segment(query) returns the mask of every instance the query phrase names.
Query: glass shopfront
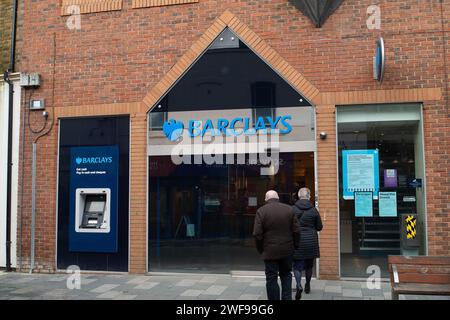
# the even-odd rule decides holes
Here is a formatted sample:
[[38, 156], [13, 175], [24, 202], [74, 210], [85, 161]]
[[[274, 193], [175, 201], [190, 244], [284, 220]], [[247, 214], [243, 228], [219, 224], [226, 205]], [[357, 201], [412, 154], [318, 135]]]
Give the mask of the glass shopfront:
[[225, 273], [235, 270], [263, 271], [263, 264], [256, 250], [252, 233], [256, 210], [263, 205], [266, 191], [272, 189], [278, 191], [282, 202], [292, 204], [300, 187], [309, 187], [315, 195], [314, 153], [315, 149], [315, 110], [306, 99], [297, 92], [230, 31], [226, 29], [203, 55], [149, 113], [148, 153], [149, 159], [149, 271], [175, 271]]
[[150, 270], [155, 271], [183, 271], [220, 272], [226, 273], [232, 270], [263, 270], [261, 259], [256, 251], [252, 233], [255, 214], [257, 209], [264, 204], [264, 195], [267, 190], [273, 189], [278, 191], [281, 201], [288, 204], [293, 204], [299, 187], [308, 186], [314, 193], [314, 153], [280, 153], [278, 174], [270, 176], [260, 176], [261, 165], [217, 165], [193, 164], [173, 165], [170, 156], [162, 156], [150, 157]]
[[424, 161], [422, 135], [421, 105], [373, 105], [371, 106], [344, 106], [338, 108], [337, 117], [338, 127], [340, 235], [341, 267], [341, 277], [368, 277], [367, 268], [372, 265], [379, 266], [383, 277], [387, 277], [387, 255], [413, 255], [426, 254], [426, 227]]

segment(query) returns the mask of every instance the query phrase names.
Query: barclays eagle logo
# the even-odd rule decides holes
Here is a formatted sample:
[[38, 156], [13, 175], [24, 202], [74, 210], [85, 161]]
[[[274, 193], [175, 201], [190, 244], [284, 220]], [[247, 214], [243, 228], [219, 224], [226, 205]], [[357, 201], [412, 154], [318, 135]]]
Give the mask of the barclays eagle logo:
[[76, 162], [79, 166], [82, 162], [82, 158], [78, 157], [76, 158]]
[[175, 141], [179, 139], [182, 135], [184, 127], [184, 125], [181, 121], [177, 121], [173, 119], [169, 119], [171, 120], [166, 121], [163, 126], [163, 131], [167, 138], [171, 141]]

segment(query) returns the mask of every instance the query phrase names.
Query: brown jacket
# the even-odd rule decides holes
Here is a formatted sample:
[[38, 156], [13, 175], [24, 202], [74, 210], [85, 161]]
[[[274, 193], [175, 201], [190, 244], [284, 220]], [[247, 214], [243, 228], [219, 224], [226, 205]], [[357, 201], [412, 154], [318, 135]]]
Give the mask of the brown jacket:
[[282, 203], [275, 199], [271, 199], [265, 205], [258, 209], [255, 218], [253, 236], [255, 237], [257, 250], [262, 256], [264, 260], [277, 260], [292, 255], [294, 251], [294, 247], [297, 248], [300, 239], [299, 226], [298, 221], [293, 212], [292, 207]]

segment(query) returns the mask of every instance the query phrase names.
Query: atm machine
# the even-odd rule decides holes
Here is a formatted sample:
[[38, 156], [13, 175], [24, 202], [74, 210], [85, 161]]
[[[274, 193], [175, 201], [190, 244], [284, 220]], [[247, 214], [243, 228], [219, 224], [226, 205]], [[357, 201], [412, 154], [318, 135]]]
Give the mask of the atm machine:
[[76, 232], [93, 233], [109, 233], [110, 231], [111, 214], [110, 210], [111, 206], [111, 188], [78, 188], [76, 191], [76, 201], [75, 205], [76, 221], [75, 226]]
[[119, 153], [117, 146], [98, 146], [94, 147], [71, 147], [70, 200], [69, 225], [69, 251], [74, 252], [114, 253], [118, 250], [118, 174]]

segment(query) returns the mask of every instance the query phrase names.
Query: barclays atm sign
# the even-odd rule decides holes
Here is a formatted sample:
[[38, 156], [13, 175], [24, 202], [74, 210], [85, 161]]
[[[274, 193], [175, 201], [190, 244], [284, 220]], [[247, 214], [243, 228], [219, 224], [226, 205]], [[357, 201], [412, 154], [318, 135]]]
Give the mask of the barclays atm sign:
[[76, 165], [87, 164], [109, 164], [113, 162], [113, 158], [111, 157], [106, 157], [102, 156], [104, 157], [76, 157], [75, 162], [78, 164]]
[[189, 137], [203, 137], [207, 134], [211, 136], [230, 136], [255, 135], [259, 133], [268, 134], [278, 131], [279, 134], [287, 134], [292, 131], [292, 127], [289, 122], [293, 118], [289, 115], [284, 116], [270, 117], [259, 117], [256, 121], [254, 126], [251, 125], [251, 119], [247, 117], [237, 117], [230, 120], [222, 118], [217, 119], [217, 121], [213, 121], [210, 119], [205, 120], [202, 127], [202, 121], [196, 120], [189, 120], [187, 126], [181, 121], [177, 121], [173, 119], [166, 121], [163, 126], [163, 132], [170, 141], [176, 141], [183, 135], [183, 131], [186, 129]]

